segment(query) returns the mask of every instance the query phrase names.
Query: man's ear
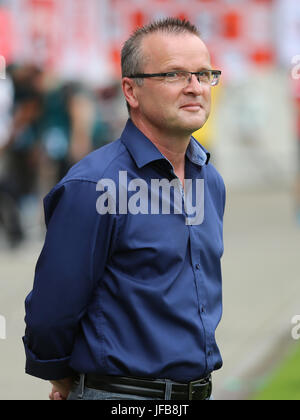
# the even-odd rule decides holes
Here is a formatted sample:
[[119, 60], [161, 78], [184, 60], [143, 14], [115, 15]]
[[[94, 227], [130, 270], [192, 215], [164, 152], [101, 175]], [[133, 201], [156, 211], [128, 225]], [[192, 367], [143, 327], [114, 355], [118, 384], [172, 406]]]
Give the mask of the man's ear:
[[123, 78], [122, 79], [122, 87], [123, 93], [127, 102], [128, 102], [131, 108], [137, 108], [138, 106], [138, 100], [136, 94], [136, 90], [137, 86], [133, 80], [129, 78], [125, 77]]

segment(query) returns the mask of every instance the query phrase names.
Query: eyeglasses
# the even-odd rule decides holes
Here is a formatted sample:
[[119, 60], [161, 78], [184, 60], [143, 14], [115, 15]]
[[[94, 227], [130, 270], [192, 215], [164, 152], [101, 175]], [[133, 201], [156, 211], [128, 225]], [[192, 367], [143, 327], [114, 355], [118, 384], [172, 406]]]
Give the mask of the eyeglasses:
[[179, 83], [187, 85], [192, 81], [192, 75], [195, 75], [197, 79], [200, 84], [204, 84], [214, 86], [218, 85], [220, 78], [222, 72], [218, 70], [205, 70], [197, 72], [179, 71], [175, 71], [164, 73], [140, 74], [136, 74], [127, 77], [135, 79], [138, 78], [149, 78], [158, 77], [163, 78], [168, 83]]

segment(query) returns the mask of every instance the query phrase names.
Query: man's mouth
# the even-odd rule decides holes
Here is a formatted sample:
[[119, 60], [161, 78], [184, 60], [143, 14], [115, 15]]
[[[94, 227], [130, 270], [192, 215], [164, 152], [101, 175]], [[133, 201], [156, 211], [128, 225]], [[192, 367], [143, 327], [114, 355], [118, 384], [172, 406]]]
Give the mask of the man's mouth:
[[185, 110], [192, 111], [198, 111], [203, 108], [201, 104], [199, 103], [187, 103], [189, 104], [182, 105], [180, 108]]

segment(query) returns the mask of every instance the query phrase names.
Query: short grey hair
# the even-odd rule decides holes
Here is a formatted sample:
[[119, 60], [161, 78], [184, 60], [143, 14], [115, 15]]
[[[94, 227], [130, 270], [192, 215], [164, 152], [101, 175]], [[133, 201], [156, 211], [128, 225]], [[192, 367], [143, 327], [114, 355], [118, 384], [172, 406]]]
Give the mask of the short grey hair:
[[[141, 44], [144, 37], [150, 34], [158, 32], [169, 34], [184, 34], [188, 33], [196, 35], [200, 38], [200, 33], [197, 28], [197, 27], [187, 20], [183, 20], [176, 18], [169, 17], [167, 18], [152, 22], [144, 26], [137, 29], [124, 44], [121, 53], [121, 61], [122, 77], [128, 77], [139, 73], [143, 73], [145, 58], [142, 51]], [[135, 81], [139, 86], [143, 84], [143, 79], [135, 79]], [[127, 107], [130, 114], [130, 107], [127, 102]]]

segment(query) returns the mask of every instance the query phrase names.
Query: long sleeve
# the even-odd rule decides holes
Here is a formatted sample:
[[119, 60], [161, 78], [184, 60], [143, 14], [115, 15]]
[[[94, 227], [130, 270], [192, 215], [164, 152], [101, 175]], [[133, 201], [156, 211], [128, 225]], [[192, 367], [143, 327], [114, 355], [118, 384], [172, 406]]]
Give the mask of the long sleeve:
[[109, 254], [111, 235], [113, 227], [113, 219], [111, 215], [99, 215], [96, 210], [97, 191], [95, 182], [86, 181], [69, 181], [57, 186], [44, 200], [47, 231], [44, 247], [37, 263], [33, 289], [26, 299], [25, 305], [26, 313], [25, 319], [26, 331], [23, 339], [26, 355], [26, 373], [47, 380], [56, 380], [70, 376], [73, 372], [69, 366], [69, 362], [77, 331], [80, 326], [80, 321], [84, 315], [96, 284], [101, 278]]

